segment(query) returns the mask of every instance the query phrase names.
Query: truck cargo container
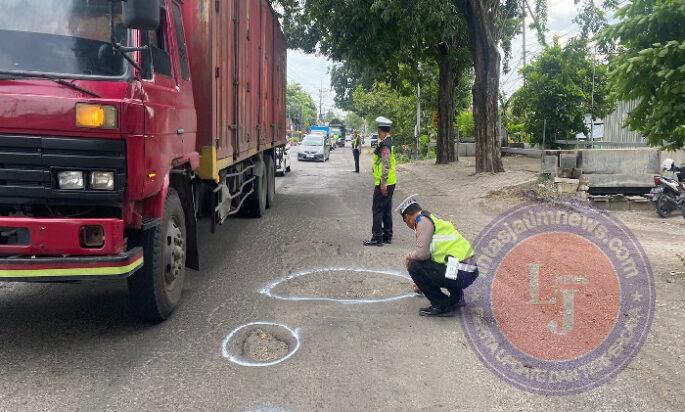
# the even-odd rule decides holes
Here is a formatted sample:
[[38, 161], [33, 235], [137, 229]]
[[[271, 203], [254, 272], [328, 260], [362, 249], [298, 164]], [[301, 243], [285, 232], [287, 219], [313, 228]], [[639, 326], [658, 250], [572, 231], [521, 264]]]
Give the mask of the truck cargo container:
[[230, 216], [261, 217], [275, 201], [275, 168], [285, 145], [286, 40], [268, 0], [26, 0], [21, 2], [0, 0], [0, 245], [0, 281], [52, 281], [127, 278], [133, 309], [144, 319], [159, 321], [169, 317], [181, 298], [186, 266], [199, 270], [198, 217], [208, 216], [213, 231]]

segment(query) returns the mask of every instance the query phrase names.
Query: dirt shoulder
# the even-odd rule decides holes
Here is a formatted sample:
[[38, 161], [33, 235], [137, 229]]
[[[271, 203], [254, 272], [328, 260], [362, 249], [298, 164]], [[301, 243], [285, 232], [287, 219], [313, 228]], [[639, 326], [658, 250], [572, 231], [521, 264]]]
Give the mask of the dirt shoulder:
[[[656, 293], [656, 311], [649, 336], [641, 351], [621, 376], [626, 379], [651, 387], [650, 394], [671, 405], [685, 401], [685, 377], [682, 371], [685, 366], [685, 347], [683, 343], [685, 324], [685, 269], [678, 255], [685, 255], [685, 249], [682, 245], [682, 236], [685, 231], [685, 220], [679, 215], [666, 219], [659, 218], [653, 210], [613, 212], [635, 235], [646, 252], [651, 264], [655, 279]], [[540, 184], [538, 176], [539, 160], [520, 157], [505, 157], [504, 162], [507, 172], [499, 174], [474, 174], [474, 159], [468, 158], [456, 164], [438, 167], [431, 162], [419, 162], [400, 165], [398, 169], [398, 185], [395, 203], [399, 204], [402, 196], [417, 193], [424, 208], [439, 213], [453, 221], [460, 231], [472, 239], [497, 215], [527, 199], [520, 193]]]

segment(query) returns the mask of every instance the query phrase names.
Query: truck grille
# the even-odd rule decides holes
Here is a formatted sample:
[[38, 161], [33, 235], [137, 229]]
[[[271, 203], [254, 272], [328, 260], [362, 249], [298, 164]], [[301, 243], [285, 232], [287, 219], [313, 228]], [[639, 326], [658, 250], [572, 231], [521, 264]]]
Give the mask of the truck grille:
[[[83, 138], [68, 138], [0, 135], [0, 204], [39, 203], [74, 204], [109, 204], [121, 202], [125, 188], [126, 174], [125, 142], [121, 140]], [[96, 170], [115, 171], [115, 191], [110, 191], [80, 190], [61, 190], [57, 188], [56, 177], [59, 170], [78, 170], [86, 172]], [[84, 179], [88, 180], [86, 173]]]

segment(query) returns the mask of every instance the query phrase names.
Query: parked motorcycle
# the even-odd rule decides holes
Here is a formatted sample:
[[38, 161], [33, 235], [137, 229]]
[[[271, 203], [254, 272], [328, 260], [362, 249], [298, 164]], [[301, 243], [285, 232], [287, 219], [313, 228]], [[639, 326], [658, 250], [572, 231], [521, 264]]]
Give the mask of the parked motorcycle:
[[682, 180], [685, 180], [685, 167], [676, 167], [672, 159], [666, 159], [662, 165], [662, 170], [672, 172], [676, 174], [676, 179], [662, 175], [654, 177], [655, 187], [651, 189], [650, 194], [657, 213], [660, 217], [665, 218], [669, 216], [675, 209], [681, 209], [684, 219], [685, 217], [685, 185]]

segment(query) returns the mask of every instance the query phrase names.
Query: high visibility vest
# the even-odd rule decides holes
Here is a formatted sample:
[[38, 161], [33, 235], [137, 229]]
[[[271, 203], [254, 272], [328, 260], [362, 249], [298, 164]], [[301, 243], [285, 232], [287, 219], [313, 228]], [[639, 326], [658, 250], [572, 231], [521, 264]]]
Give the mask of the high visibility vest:
[[358, 149], [360, 145], [360, 141], [359, 137], [353, 137], [352, 142], [352, 148], [354, 149]]
[[[373, 172], [375, 181], [375, 185], [378, 186], [381, 184], [381, 180], [383, 167], [380, 152], [382, 148], [379, 142], [379, 147], [374, 151], [374, 155]], [[390, 168], [387, 179], [386, 184], [389, 185], [396, 185], [396, 174], [395, 169], [396, 161], [394, 153], [394, 147], [391, 143], [390, 148]]]
[[452, 256], [462, 262], [474, 256], [475, 253], [469, 241], [460, 234], [455, 228], [451, 222], [442, 219], [429, 212], [423, 211], [421, 215], [431, 220], [434, 226], [434, 234], [430, 246], [431, 258], [435, 263], [446, 264], [448, 256]]

